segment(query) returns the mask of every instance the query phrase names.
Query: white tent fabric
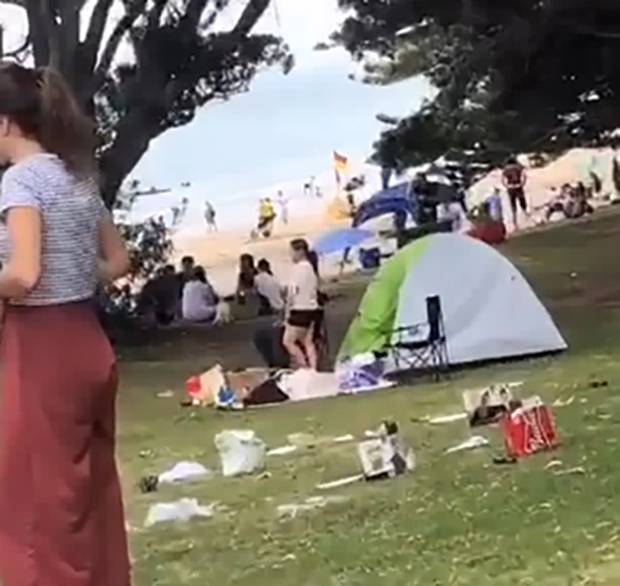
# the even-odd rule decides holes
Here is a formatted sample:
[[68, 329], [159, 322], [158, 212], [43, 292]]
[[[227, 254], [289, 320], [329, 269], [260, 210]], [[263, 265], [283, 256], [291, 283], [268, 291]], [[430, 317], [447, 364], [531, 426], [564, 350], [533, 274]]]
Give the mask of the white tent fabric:
[[395, 326], [401, 328], [427, 322], [426, 297], [439, 295], [441, 299], [450, 364], [459, 364], [540, 354], [564, 350], [567, 345], [547, 311], [518, 270], [495, 249], [477, 240], [456, 234], [439, 234], [429, 237], [428, 247], [418, 261], [410, 268], [401, 288]]

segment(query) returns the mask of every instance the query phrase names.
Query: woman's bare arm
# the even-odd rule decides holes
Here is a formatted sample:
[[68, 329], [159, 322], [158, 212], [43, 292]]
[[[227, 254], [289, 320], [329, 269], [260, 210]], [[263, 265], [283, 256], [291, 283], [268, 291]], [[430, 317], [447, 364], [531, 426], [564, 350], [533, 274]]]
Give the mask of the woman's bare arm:
[[99, 248], [100, 255], [98, 266], [99, 278], [105, 282], [112, 282], [124, 276], [129, 272], [130, 266], [130, 261], [128, 252], [124, 241], [118, 230], [114, 225], [110, 216], [105, 214], [100, 221], [99, 228]]
[[6, 219], [11, 251], [9, 259], [0, 272], [0, 299], [21, 299], [27, 296], [36, 285], [40, 277], [41, 269], [41, 227], [42, 223], [40, 211], [33, 207], [15, 207], [8, 210]]

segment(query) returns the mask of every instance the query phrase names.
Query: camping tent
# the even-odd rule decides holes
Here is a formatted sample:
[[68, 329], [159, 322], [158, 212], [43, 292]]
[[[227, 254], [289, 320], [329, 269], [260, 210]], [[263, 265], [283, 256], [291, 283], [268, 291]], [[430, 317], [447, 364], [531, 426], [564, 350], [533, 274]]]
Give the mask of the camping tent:
[[339, 355], [341, 359], [385, 348], [394, 329], [427, 323], [426, 297], [440, 295], [446, 332], [450, 364], [460, 364], [541, 354], [564, 350], [567, 346], [548, 313], [518, 270], [495, 249], [470, 237], [454, 234], [434, 234], [416, 241], [404, 248], [383, 266], [367, 289], [358, 313], [344, 341]]
[[370, 220], [386, 214], [404, 214], [412, 219], [416, 218], [416, 199], [410, 192], [410, 183], [406, 182], [389, 188], [379, 192], [371, 197], [360, 205], [356, 213], [353, 224], [354, 226], [358, 226]]

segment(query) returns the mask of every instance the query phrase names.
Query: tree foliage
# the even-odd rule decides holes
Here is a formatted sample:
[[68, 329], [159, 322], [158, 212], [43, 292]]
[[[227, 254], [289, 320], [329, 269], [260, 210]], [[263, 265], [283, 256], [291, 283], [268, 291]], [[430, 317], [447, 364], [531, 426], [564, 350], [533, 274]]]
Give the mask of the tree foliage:
[[[4, 53], [20, 60], [31, 56], [37, 65], [50, 65], [62, 72], [77, 93], [85, 109], [96, 118], [101, 136], [100, 159], [104, 196], [111, 206], [122, 182], [144, 154], [152, 140], [167, 130], [184, 125], [193, 119], [198, 108], [213, 100], [222, 99], [246, 90], [260, 67], [280, 63], [287, 71], [292, 65], [292, 58], [285, 44], [275, 36], [253, 32], [256, 25], [270, 5], [270, 0], [131, 0], [0, 0], [0, 4], [19, 5], [26, 11], [29, 31], [23, 45]], [[222, 19], [235, 13], [236, 18], [232, 26], [223, 26]]]
[[384, 133], [377, 145], [377, 158], [390, 164], [395, 157], [409, 165], [434, 158], [449, 151], [468, 152], [492, 160], [516, 151], [559, 151], [575, 145], [597, 145], [610, 140], [611, 132], [620, 126], [620, 61], [617, 57], [620, 46], [620, 3], [613, 0], [377, 0], [338, 0], [341, 7], [352, 12], [334, 38], [360, 60], [377, 53], [386, 61], [372, 72], [384, 83], [415, 74], [424, 74], [437, 90], [435, 96], [424, 103], [420, 111]]

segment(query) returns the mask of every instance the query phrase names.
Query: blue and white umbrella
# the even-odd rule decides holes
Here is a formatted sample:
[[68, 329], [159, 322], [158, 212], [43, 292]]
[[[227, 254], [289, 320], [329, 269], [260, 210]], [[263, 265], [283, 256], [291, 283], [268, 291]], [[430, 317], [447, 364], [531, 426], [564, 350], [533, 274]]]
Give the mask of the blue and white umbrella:
[[327, 255], [343, 251], [360, 245], [365, 241], [375, 237], [373, 232], [366, 230], [354, 228], [345, 228], [331, 231], [321, 236], [314, 244], [313, 248], [316, 253], [320, 255]]

